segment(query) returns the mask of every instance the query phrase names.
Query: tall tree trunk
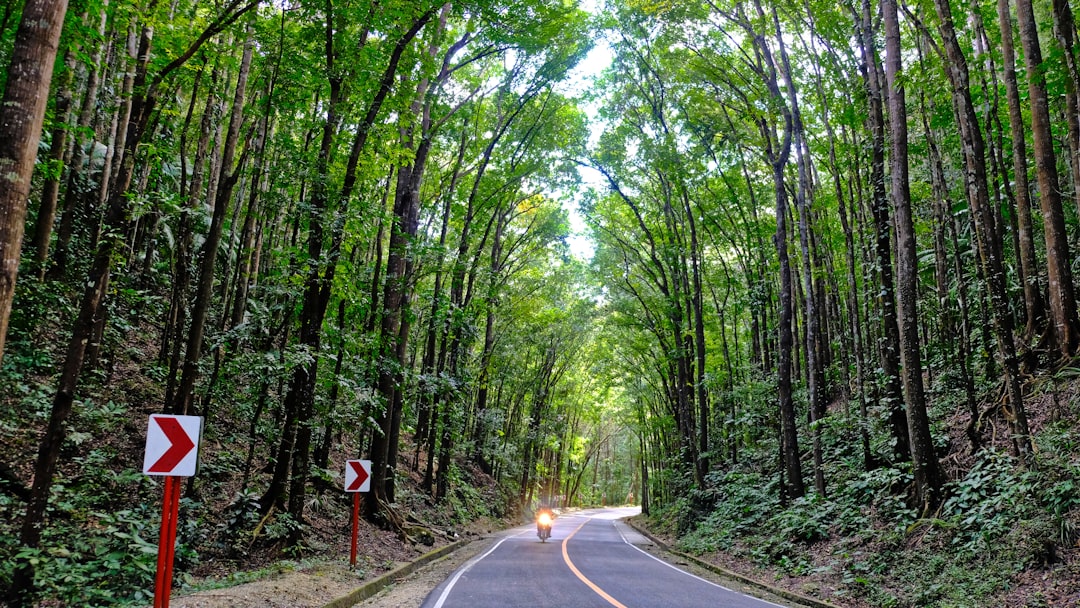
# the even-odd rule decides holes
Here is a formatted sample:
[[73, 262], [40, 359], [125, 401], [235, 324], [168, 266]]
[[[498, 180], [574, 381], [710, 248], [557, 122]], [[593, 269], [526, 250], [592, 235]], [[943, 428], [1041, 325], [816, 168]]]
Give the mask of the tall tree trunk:
[[1026, 139], [1016, 72], [1012, 25], [1008, 0], [997, 0], [997, 12], [1001, 37], [1002, 68], [1009, 116], [1015, 197], [1019, 247], [1018, 255], [1024, 293], [1026, 325], [1024, 333], [1030, 339], [1039, 331], [1045, 319], [1046, 303], [1040, 285], [1040, 267], [1037, 263], [1034, 241], [1034, 230], [1032, 221]]
[[234, 274], [231, 310], [227, 323], [227, 327], [236, 327], [244, 321], [249, 293], [258, 274], [257, 263], [257, 239], [259, 231], [259, 220], [261, 212], [259, 203], [261, 196], [265, 191], [267, 178], [265, 171], [266, 164], [265, 153], [268, 134], [268, 118], [264, 116], [256, 144], [257, 151], [244, 216], [244, 222], [239, 234], [237, 253], [238, 258]]
[[56, 54], [68, 4], [67, 0], [27, 0], [23, 8], [22, 19], [16, 34], [10, 65], [19, 68], [9, 70], [3, 98], [0, 104], [0, 171], [6, 186], [0, 189], [0, 360], [2, 360], [20, 260], [31, 178], [36, 159]]
[[978, 236], [980, 256], [989, 293], [992, 318], [1004, 370], [1008, 400], [1003, 410], [1012, 430], [1014, 449], [1026, 457], [1031, 451], [1030, 435], [1024, 405], [1013, 333], [1013, 319], [1009, 309], [1002, 258], [1002, 246], [994, 224], [990, 201], [985, 163], [985, 145], [971, 98], [967, 63], [955, 34], [948, 0], [935, 0], [939, 19], [939, 30], [943, 38], [948, 67], [948, 75], [953, 91], [954, 104], [957, 108], [966, 168], [965, 182]]
[[[976, 452], [981, 446], [981, 441], [977, 428], [979, 414], [977, 408], [973, 372], [971, 366], [971, 352], [968, 301], [967, 297], [968, 281], [960, 258], [961, 254], [955, 228], [955, 219], [952, 214], [944, 170], [934, 133], [930, 128], [925, 106], [922, 113], [924, 133], [928, 146], [928, 159], [934, 195], [935, 249], [942, 258], [941, 265], [948, 265], [948, 256], [944, 240], [947, 232], [950, 237], [954, 252], [953, 272], [957, 282], [956, 290], [958, 306], [959, 328], [953, 331], [958, 334], [956, 358], [952, 365], [959, 368], [966, 399], [966, 404], [970, 419], [966, 429], [972, 453]], [[952, 317], [952, 302], [942, 298], [942, 315]], [[947, 269], [943, 268], [936, 272], [944, 276]]]
[[476, 422], [473, 434], [474, 450], [474, 459], [485, 472], [490, 473], [491, 467], [483, 445], [487, 437], [488, 385], [490, 381], [490, 368], [495, 342], [495, 314], [498, 297], [498, 290], [502, 269], [502, 258], [503, 236], [512, 208], [495, 211], [500, 216], [496, 221], [496, 228], [492, 241], [486, 302], [484, 339], [480, 359], [480, 367], [477, 382], [476, 411]]
[[[55, 240], [53, 262], [46, 272], [46, 278], [57, 279], [65, 275], [68, 268], [69, 249], [76, 227], [76, 215], [81, 216], [83, 223], [92, 224], [96, 200], [99, 205], [107, 200], [113, 171], [113, 162], [116, 157], [121, 157], [131, 107], [134, 97], [133, 92], [136, 64], [138, 60], [139, 26], [134, 17], [129, 24], [124, 51], [116, 52], [114, 71], [120, 71], [123, 75], [120, 79], [120, 101], [113, 109], [108, 127], [106, 153], [101, 165], [102, 169], [96, 191], [91, 183], [90, 170], [94, 164], [92, 151], [96, 141], [93, 136], [83, 138], [78, 146], [65, 192], [63, 208]], [[93, 109], [84, 104], [83, 114], [80, 118], [80, 129], [90, 125], [93, 119]], [[88, 91], [86, 104], [91, 104], [93, 91]], [[84, 175], [83, 163], [88, 165]]]
[[1071, 356], [1080, 344], [1080, 322], [1077, 318], [1077, 309], [1071, 269], [1071, 261], [1052, 135], [1044, 69], [1037, 27], [1031, 0], [1016, 0], [1018, 26], [1028, 79], [1029, 100], [1031, 107], [1031, 125], [1046, 246], [1050, 312], [1055, 346], [1063, 358]]
[[923, 385], [921, 351], [918, 332], [918, 264], [908, 178], [908, 141], [905, 90], [901, 80], [902, 64], [899, 22], [895, 0], [882, 0], [886, 50], [885, 75], [891, 134], [891, 194], [896, 224], [897, 250], [897, 297], [903, 383], [916, 493], [923, 514], [931, 513], [940, 502], [943, 481], [931, 436]]
[[[330, 299], [344, 232], [344, 222], [332, 221], [326, 260], [322, 260], [329, 211], [342, 214], [342, 209], [331, 209], [331, 202], [344, 204], [350, 199], [357, 180], [356, 172], [361, 153], [397, 72], [400, 59], [406, 48], [433, 14], [432, 9], [417, 18], [397, 42], [379, 82], [379, 86], [356, 130], [341, 187], [335, 201], [331, 201], [328, 181], [330, 145], [334, 131], [324, 130], [324, 139], [319, 158], [319, 174], [321, 178], [313, 193], [308, 236], [308, 257], [311, 268], [307, 274], [301, 318], [300, 342], [313, 352], [318, 354], [323, 321]], [[314, 414], [314, 399], [318, 357], [313, 355], [312, 363], [297, 368], [292, 377], [286, 399], [287, 408], [295, 411], [297, 422], [289, 494], [289, 511], [295, 521], [303, 522], [304, 500], [309, 467], [311, 432], [310, 421]], [[326, 51], [330, 81], [340, 87], [340, 76], [332, 64], [336, 57], [333, 38], [333, 6], [327, 3]], [[298, 526], [290, 536], [290, 543], [296, 545], [302, 538], [302, 529]], [[376, 494], [376, 499], [367, 502], [379, 509], [383, 497]], [[376, 469], [373, 476], [373, 485], [379, 475]], [[328, 116], [327, 124], [337, 124], [336, 117], [332, 122]]]
[[[429, 427], [436, 424], [435, 406], [441, 386], [438, 375], [441, 370], [436, 370], [437, 344], [444, 323], [445, 305], [443, 290], [445, 250], [449, 228], [453, 197], [451, 193], [456, 192], [457, 183], [461, 176], [468, 138], [468, 131], [463, 123], [462, 134], [450, 184], [446, 191], [441, 219], [434, 280], [421, 370], [426, 386], [419, 397], [416, 433], [414, 435], [415, 451], [413, 468], [418, 470], [420, 449], [429, 433]], [[425, 475], [424, 489], [431, 491], [432, 470], [429, 466]], [[485, 384], [481, 381], [479, 390], [483, 395], [486, 390]], [[429, 450], [429, 456], [433, 449], [433, 445]]]
[[822, 381], [824, 377], [820, 346], [820, 318], [816, 303], [817, 289], [815, 285], [812, 253], [811, 200], [813, 196], [808, 155], [805, 143], [805, 132], [798, 100], [798, 95], [777, 13], [774, 7], [772, 16], [786, 82], [787, 101], [790, 105], [792, 140], [796, 161], [799, 181], [796, 193], [796, 203], [799, 219], [799, 238], [801, 250], [805, 324], [806, 322], [805, 344], [814, 473], [816, 491], [822, 497], [826, 496], [820, 420], [824, 417], [826, 409]]
[[70, 167], [63, 167], [69, 131], [73, 130], [70, 125], [73, 94], [72, 87], [76, 73], [75, 48], [69, 48], [65, 54], [65, 69], [58, 85], [54, 123], [50, 140], [49, 161], [51, 174], [44, 184], [36, 218], [34, 234], [31, 244], [37, 274], [41, 275], [48, 256], [48, 250], [55, 219], [61, 181], [65, 171], [71, 171]]
[[692, 281], [690, 288], [690, 299], [691, 317], [694, 330], [694, 362], [695, 376], [692, 380], [696, 391], [697, 417], [696, 479], [703, 485], [705, 477], [710, 468], [710, 449], [709, 424], [711, 411], [707, 386], [705, 329], [704, 324], [704, 290], [702, 276], [702, 246], [699, 241], [697, 227], [686, 186], [681, 186], [680, 191], [683, 200], [685, 217], [690, 231], [690, 261]]
[[[415, 234], [418, 223], [418, 209], [411, 208], [414, 199], [410, 198], [405, 206], [399, 206], [400, 196], [395, 196], [394, 218], [390, 233], [382, 307], [383, 313], [379, 334], [379, 343], [386, 361], [394, 361], [397, 352], [396, 343], [400, 330], [402, 309], [405, 299], [405, 274], [408, 243]], [[392, 422], [393, 392], [397, 389], [396, 370], [387, 370], [387, 365], [380, 365], [378, 390], [386, 409], [379, 421], [383, 432], [376, 431], [371, 448], [373, 500], [366, 501], [366, 513], [373, 518], [386, 504], [386, 479], [393, 472], [386, 470], [389, 447], [389, 432]], [[368, 108], [367, 114], [359, 127], [350, 157], [343, 191], [351, 189], [350, 172], [355, 172], [356, 162], [379, 110], [397, 73], [398, 63], [406, 48], [420, 31], [435, 15], [436, 8], [431, 8], [416, 18], [409, 29], [398, 40], [382, 78], [379, 91]], [[419, 176], [415, 192], [409, 192], [415, 199], [415, 205], [419, 204]], [[399, 186], [401, 177], [399, 170]]]
[[266, 110], [261, 117], [258, 139], [257, 159], [255, 163], [243, 227], [241, 231], [239, 257], [236, 270], [234, 298], [229, 326], [234, 328], [243, 321], [246, 309], [248, 294], [254, 278], [258, 273], [257, 261], [258, 255], [256, 244], [259, 230], [256, 224], [260, 214], [258, 203], [265, 187], [266, 149], [271, 127], [271, 118], [274, 113], [273, 104], [277, 79], [285, 47], [286, 10], [283, 5], [281, 12], [280, 38], [278, 53], [266, 86], [265, 99]]
[[764, 118], [758, 119], [759, 129], [765, 141], [765, 156], [771, 167], [776, 203], [775, 213], [777, 226], [774, 241], [778, 256], [780, 273], [780, 312], [778, 322], [778, 394], [781, 429], [781, 457], [783, 465], [782, 489], [786, 498], [797, 498], [806, 494], [802, 472], [792, 387], [793, 317], [793, 301], [792, 273], [787, 246], [787, 224], [789, 213], [788, 197], [784, 175], [792, 144], [792, 116], [778, 85], [776, 70], [769, 47], [763, 36], [757, 35], [754, 40], [762, 56], [766, 58], [768, 69], [761, 74], [771, 96], [781, 108], [783, 124], [781, 140], [777, 143], [773, 126]]
[[335, 47], [335, 29], [333, 5], [328, 1], [325, 8], [325, 60], [330, 92], [315, 169], [316, 173], [308, 213], [307, 257], [301, 309], [299, 343], [309, 351], [309, 361], [296, 366], [290, 376], [284, 402], [286, 421], [278, 448], [272, 479], [260, 502], [263, 513], [283, 504], [286, 484], [288, 479], [288, 509], [297, 525], [289, 538], [289, 544], [297, 545], [302, 537], [304, 491], [306, 487], [311, 430], [307, 423], [314, 411], [314, 390], [318, 368], [321, 327], [325, 311], [320, 298], [325, 276], [330, 274], [336, 262], [322, 260], [326, 223], [331, 220], [329, 171], [333, 140], [337, 132], [343, 100], [342, 73], [335, 65], [339, 52]]
[[1065, 99], [1066, 103], [1065, 114], [1068, 136], [1067, 149], [1074, 201], [1080, 214], [1080, 113], [1080, 100], [1078, 100], [1078, 89], [1080, 82], [1075, 45], [1076, 31], [1072, 11], [1068, 0], [1052, 0], [1053, 33], [1062, 50], [1066, 68], [1065, 89]]
[[201, 358], [204, 333], [213, 293], [214, 273], [225, 221], [235, 185], [239, 177], [241, 168], [233, 166], [243, 119], [243, 107], [254, 46], [254, 38], [250, 28], [244, 48], [232, 105], [228, 130], [223, 150], [220, 170], [222, 174], [216, 193], [208, 194], [208, 203], [213, 210], [210, 227], [202, 247], [202, 258], [194, 303], [191, 308], [191, 326], [189, 330], [180, 384], [171, 407], [173, 412], [185, 414], [191, 411], [194, 389], [198, 374], [198, 364]]
[[860, 32], [867, 88], [872, 151], [871, 166], [871, 213], [873, 217], [875, 238], [873, 244], [880, 288], [877, 300], [880, 309], [881, 333], [878, 341], [881, 366], [884, 375], [883, 400], [888, 408], [895, 458], [900, 461], [909, 461], [912, 457], [900, 375], [900, 340], [896, 306], [896, 289], [894, 284], [891, 237], [893, 227], [885, 185], [885, 152], [884, 85], [872, 25], [869, 0], [862, 2], [862, 16]]
[[[166, 383], [165, 402], [170, 409], [176, 406], [176, 387], [182, 362], [183, 335], [188, 316], [189, 292], [192, 277], [191, 264], [195, 220], [194, 215], [198, 210], [203, 196], [203, 175], [215, 121], [219, 119], [215, 89], [219, 74], [216, 65], [210, 79], [209, 91], [200, 127], [200, 136], [192, 169], [191, 182], [186, 194], [187, 200], [178, 223], [173, 268], [172, 292], [169, 311], [163, 335], [163, 355], [168, 355], [169, 370]], [[199, 81], [198, 77], [191, 92], [192, 98], [189, 119], [197, 97]], [[207, 193], [206, 199], [212, 199], [215, 193]], [[186, 138], [182, 135], [181, 146]]]

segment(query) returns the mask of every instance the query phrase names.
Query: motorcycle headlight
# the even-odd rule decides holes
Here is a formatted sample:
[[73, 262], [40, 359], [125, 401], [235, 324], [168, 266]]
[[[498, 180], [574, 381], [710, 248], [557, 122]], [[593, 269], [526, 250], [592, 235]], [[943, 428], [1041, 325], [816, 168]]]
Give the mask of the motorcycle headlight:
[[552, 522], [552, 518], [550, 514], [546, 513], [543, 513], [538, 516], [538, 523], [543, 526], [550, 526]]

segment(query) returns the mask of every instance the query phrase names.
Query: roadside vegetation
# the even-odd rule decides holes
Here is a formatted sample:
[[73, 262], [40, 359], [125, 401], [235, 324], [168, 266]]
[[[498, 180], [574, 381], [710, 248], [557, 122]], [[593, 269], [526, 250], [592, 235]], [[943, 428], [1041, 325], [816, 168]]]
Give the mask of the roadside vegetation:
[[833, 459], [828, 472], [836, 487], [826, 498], [816, 494], [781, 502], [775, 476], [768, 473], [775, 457], [776, 442], [764, 442], [738, 464], [712, 474], [706, 491], [655, 511], [646, 521], [655, 533], [667, 537], [674, 547], [755, 579], [842, 606], [1032, 606], [1070, 606], [1077, 600], [1077, 540], [1080, 529], [1080, 498], [1076, 486], [1077, 467], [1074, 424], [1071, 417], [1049, 420], [1035, 439], [1040, 448], [1038, 468], [1024, 468], [1000, 446], [974, 456], [949, 450], [943, 460], [951, 466], [945, 501], [936, 512], [923, 516], [905, 499], [912, 477], [903, 468], [885, 467], [864, 471], [857, 457], [839, 441], [827, 448]]

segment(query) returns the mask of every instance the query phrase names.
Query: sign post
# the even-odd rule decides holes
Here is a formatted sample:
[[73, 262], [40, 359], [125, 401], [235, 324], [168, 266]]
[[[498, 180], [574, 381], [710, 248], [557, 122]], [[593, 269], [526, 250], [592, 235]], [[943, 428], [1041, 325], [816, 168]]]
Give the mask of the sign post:
[[359, 514], [361, 502], [361, 493], [370, 491], [370, 480], [371, 460], [347, 460], [345, 468], [345, 491], [354, 494], [352, 521], [352, 526], [350, 560], [350, 566], [355, 566], [357, 557]]
[[181, 483], [178, 477], [189, 477], [195, 474], [197, 465], [198, 447], [203, 418], [191, 416], [151, 415], [149, 419], [143, 469], [144, 475], [165, 476], [161, 529], [159, 535], [159, 549], [155, 582], [154, 608], [168, 608], [170, 599]]

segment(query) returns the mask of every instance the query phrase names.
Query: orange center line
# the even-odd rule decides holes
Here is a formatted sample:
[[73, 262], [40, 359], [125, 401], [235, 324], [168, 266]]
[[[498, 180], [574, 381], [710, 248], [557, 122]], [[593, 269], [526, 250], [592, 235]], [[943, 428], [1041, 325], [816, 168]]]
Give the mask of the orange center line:
[[562, 554], [565, 562], [578, 579], [584, 583], [605, 600], [613, 606], [617, 608], [628, 608], [603, 590], [582, 574], [569, 558], [567, 550], [567, 546], [570, 540], [589, 520], [585, 521], [569, 535], [565, 538], [562, 544]]

